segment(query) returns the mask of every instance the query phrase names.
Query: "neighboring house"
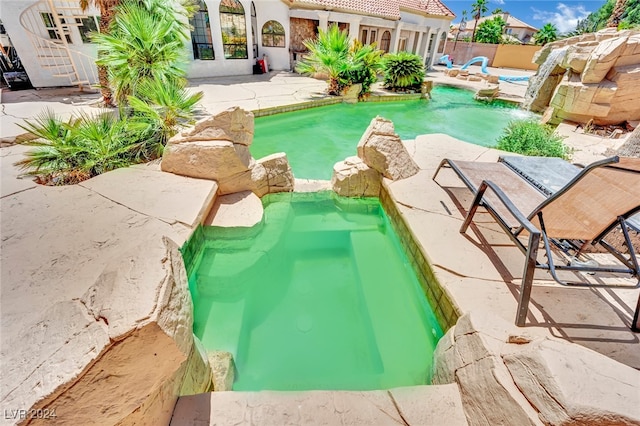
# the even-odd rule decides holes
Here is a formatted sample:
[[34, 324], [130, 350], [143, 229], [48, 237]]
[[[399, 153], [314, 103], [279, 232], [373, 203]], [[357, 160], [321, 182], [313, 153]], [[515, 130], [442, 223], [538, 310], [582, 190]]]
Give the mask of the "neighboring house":
[[[480, 18], [477, 22], [478, 27], [484, 21], [492, 19], [496, 16], [500, 16], [506, 21], [505, 34], [520, 41], [522, 43], [529, 43], [532, 37], [538, 30], [538, 29], [516, 18], [508, 13], [503, 13], [501, 14], [492, 15]], [[459, 24], [453, 25], [450, 30], [450, 39], [455, 39], [462, 40], [466, 38], [471, 39], [476, 19], [467, 21], [465, 30], [459, 32]]]
[[[252, 74], [257, 60], [266, 56], [270, 70], [291, 70], [305, 49], [302, 41], [315, 37], [319, 29], [325, 29], [334, 22], [348, 32], [351, 38], [367, 43], [376, 42], [379, 48], [388, 52], [407, 51], [423, 56], [426, 66], [431, 66], [442, 51], [450, 24], [455, 15], [439, 0], [207, 0], [200, 2], [200, 8], [191, 21], [191, 42], [186, 53], [189, 60], [187, 72], [189, 78]], [[80, 0], [2, 0], [0, 15], [34, 87], [46, 87], [95, 84], [97, 80], [95, 64], [96, 49], [87, 36], [90, 31], [96, 31], [100, 13], [93, 7], [82, 13], [79, 7]]]

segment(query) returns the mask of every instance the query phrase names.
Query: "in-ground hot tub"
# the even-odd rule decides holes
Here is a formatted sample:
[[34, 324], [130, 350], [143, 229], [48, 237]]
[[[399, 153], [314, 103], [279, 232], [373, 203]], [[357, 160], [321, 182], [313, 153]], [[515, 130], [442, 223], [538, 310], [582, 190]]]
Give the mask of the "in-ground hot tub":
[[329, 192], [306, 194], [274, 194], [263, 197], [264, 222], [253, 229], [202, 227], [183, 248], [195, 307], [194, 331], [207, 349], [228, 351], [234, 355], [237, 369], [234, 390], [296, 390], [329, 389], [359, 390], [380, 389], [429, 383], [433, 351], [442, 332], [412, 268], [378, 199], [346, 199]]

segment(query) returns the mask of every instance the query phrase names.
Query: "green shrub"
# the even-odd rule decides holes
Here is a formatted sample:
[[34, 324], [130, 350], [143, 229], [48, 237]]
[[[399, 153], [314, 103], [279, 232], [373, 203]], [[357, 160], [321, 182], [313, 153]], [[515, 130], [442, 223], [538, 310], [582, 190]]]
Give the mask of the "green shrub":
[[362, 88], [359, 94], [360, 99], [371, 92], [371, 87], [377, 80], [382, 68], [382, 56], [384, 52], [376, 48], [374, 44], [363, 45], [360, 41], [356, 39], [352, 43], [349, 53], [349, 60], [350, 64], [349, 69], [346, 73], [345, 78], [352, 84], [362, 84]]
[[148, 135], [143, 132], [137, 132], [130, 126], [128, 120], [121, 119], [110, 113], [104, 113], [94, 117], [85, 114], [65, 122], [47, 109], [33, 121], [25, 120], [23, 128], [38, 138], [24, 143], [35, 148], [25, 153], [26, 158], [15, 163], [30, 174], [37, 176], [40, 183], [52, 185], [74, 184], [105, 172], [139, 162]]
[[415, 54], [404, 52], [399, 52], [394, 54], [388, 54], [383, 57], [384, 83], [385, 87], [392, 90], [419, 90], [424, 79], [425, 73], [423, 62], [421, 57]]
[[496, 148], [505, 151], [517, 153], [532, 156], [557, 157], [569, 159], [570, 155], [570, 150], [562, 142], [564, 138], [556, 133], [550, 126], [541, 124], [534, 119], [515, 121], [511, 122], [504, 131], [503, 135], [498, 139]]

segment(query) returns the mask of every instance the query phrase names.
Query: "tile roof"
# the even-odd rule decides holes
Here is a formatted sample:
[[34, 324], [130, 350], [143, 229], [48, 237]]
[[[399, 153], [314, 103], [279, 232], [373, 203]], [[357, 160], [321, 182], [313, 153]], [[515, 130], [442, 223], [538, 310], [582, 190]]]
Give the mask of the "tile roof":
[[286, 2], [295, 7], [320, 8], [328, 10], [332, 10], [349, 11], [373, 16], [377, 16], [396, 20], [400, 18], [400, 10], [401, 8], [420, 13], [432, 15], [454, 17], [455, 15], [439, 0], [290, 0]]

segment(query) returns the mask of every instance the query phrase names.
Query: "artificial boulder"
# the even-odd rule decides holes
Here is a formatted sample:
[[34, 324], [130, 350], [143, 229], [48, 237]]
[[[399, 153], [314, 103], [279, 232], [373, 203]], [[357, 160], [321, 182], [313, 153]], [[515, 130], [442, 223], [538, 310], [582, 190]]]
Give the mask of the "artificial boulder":
[[407, 178], [416, 174], [420, 170], [408, 153], [399, 136], [395, 133], [393, 123], [389, 120], [378, 116], [373, 119], [360, 140], [357, 147], [358, 158], [359, 156], [366, 165], [378, 171], [385, 177], [394, 180]]
[[250, 190], [260, 197], [268, 193], [277, 192], [292, 191], [294, 180], [292, 172], [284, 153], [274, 154], [257, 161], [251, 155], [249, 150], [254, 132], [254, 114], [235, 107], [199, 121], [192, 127], [171, 138], [165, 148], [161, 165], [163, 171], [190, 177], [214, 180], [219, 183], [219, 194], [228, 194]]
[[378, 197], [380, 192], [382, 178], [380, 172], [367, 166], [359, 157], [353, 156], [335, 164], [333, 168], [332, 185], [332, 189], [339, 195], [349, 197]]
[[434, 353], [433, 384], [457, 383], [460, 389], [465, 412], [470, 425], [516, 424], [521, 425], [543, 425], [608, 424], [625, 425], [640, 424], [640, 372], [581, 346], [558, 339], [528, 336], [519, 329], [490, 313], [475, 311], [462, 316], [440, 341]]
[[13, 389], [2, 396], [2, 404], [30, 404], [17, 406], [36, 412], [55, 412], [56, 419], [27, 419], [21, 424], [40, 424], [51, 423], [84, 425], [103, 424], [168, 424], [178, 396], [205, 392], [210, 388], [211, 375], [207, 358], [193, 334], [193, 308], [183, 261], [177, 245], [165, 237], [163, 246], [130, 247], [123, 256], [106, 267], [81, 298], [54, 304], [46, 311], [38, 325], [20, 337], [38, 348], [37, 356], [27, 360], [23, 354], [9, 354], [3, 361], [23, 367], [6, 372], [18, 379], [24, 371], [29, 372], [21, 381], [14, 380]]
[[616, 31], [609, 28], [594, 34], [588, 34], [565, 39], [548, 44], [534, 56], [534, 62], [540, 65], [536, 75], [531, 78], [524, 103], [533, 111], [542, 112], [549, 108], [545, 113], [545, 120], [554, 123], [566, 120], [582, 123], [586, 123], [592, 120], [593, 124], [602, 125], [617, 124], [640, 119], [640, 105], [637, 101], [637, 95], [640, 91], [640, 31], [634, 30]]
[[221, 351], [213, 351], [208, 353], [209, 362], [211, 366], [213, 386], [213, 391], [218, 392], [231, 391], [235, 376], [235, 364], [233, 359], [233, 355], [229, 352]]

